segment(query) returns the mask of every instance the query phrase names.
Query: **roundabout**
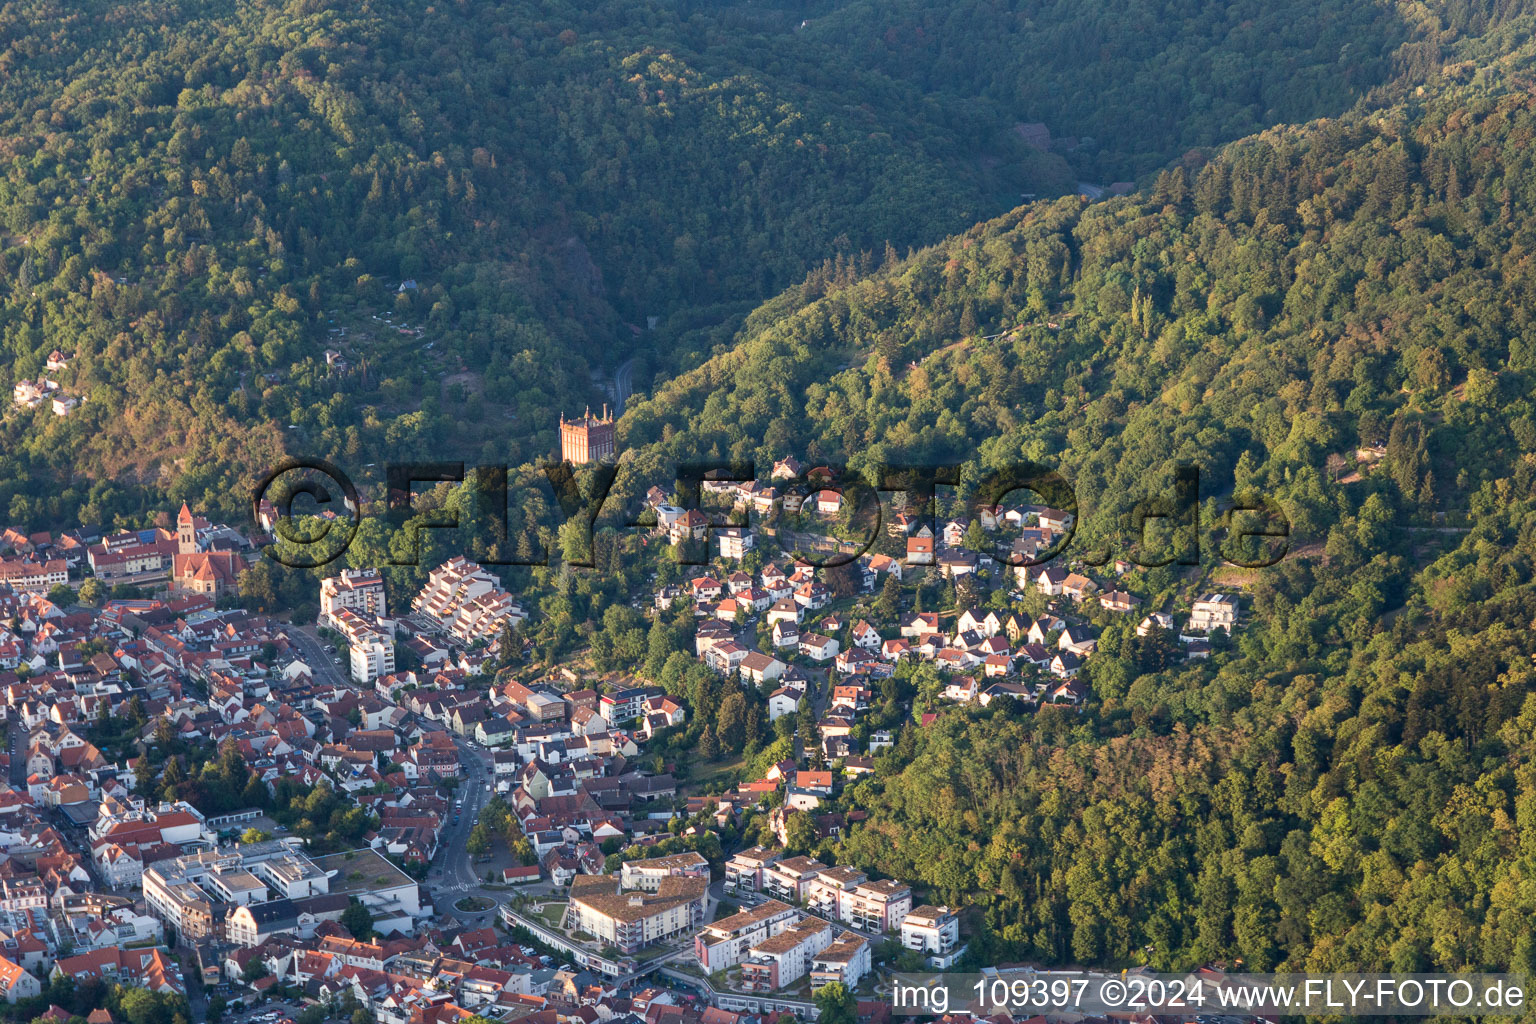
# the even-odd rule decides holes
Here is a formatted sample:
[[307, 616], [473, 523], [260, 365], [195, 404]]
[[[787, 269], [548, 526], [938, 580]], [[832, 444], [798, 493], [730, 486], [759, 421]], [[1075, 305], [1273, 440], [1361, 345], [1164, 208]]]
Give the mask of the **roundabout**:
[[480, 913], [492, 909], [497, 905], [496, 901], [480, 896], [466, 896], [455, 902], [454, 906], [456, 910], [467, 913]]

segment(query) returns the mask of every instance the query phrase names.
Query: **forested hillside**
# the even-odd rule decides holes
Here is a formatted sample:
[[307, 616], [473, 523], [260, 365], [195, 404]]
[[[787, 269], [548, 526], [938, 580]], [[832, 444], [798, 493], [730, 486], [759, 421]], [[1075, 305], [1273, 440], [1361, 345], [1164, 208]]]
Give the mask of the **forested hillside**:
[[[1028, 206], [865, 276], [818, 276], [750, 317], [740, 344], [630, 411], [623, 434], [640, 469], [699, 454], [766, 459], [791, 450], [854, 465], [955, 458], [976, 473], [1021, 458], [1056, 464], [1079, 487], [1087, 539], [1123, 551], [1117, 512], [1169, 481], [1176, 460], [1200, 465], [1206, 495], [1254, 489], [1279, 499], [1294, 527], [1292, 559], [1245, 578], [1254, 604], [1232, 660], [1154, 671], [1110, 637], [1087, 669], [1099, 705], [1083, 714], [946, 713], [934, 728], [909, 728], [854, 799], [870, 816], [839, 843], [839, 859], [931, 885], [933, 898], [975, 907], [980, 961], [1137, 962], [1146, 948], [1162, 967], [1240, 956], [1248, 970], [1536, 968], [1531, 932], [1536, 802], [1536, 585], [1536, 283], [1528, 256], [1536, 245], [1536, 108], [1525, 80], [1493, 66], [1436, 95], [1377, 114], [1263, 131], [1198, 166], [1167, 169], [1140, 195], [1089, 205], [1075, 198]], [[1356, 448], [1384, 446], [1376, 466], [1355, 472]]]
[[1111, 0], [1099, 3], [1047, 2], [967, 2], [934, 4], [911, 0], [854, 0], [809, 23], [807, 34], [851, 63], [874, 68], [939, 96], [961, 95], [985, 102], [1018, 121], [1043, 123], [1059, 148], [1090, 181], [1130, 178], [1154, 171], [1192, 147], [1208, 147], [1278, 124], [1340, 114], [1362, 99], [1378, 105], [1436, 76], [1446, 63], [1504, 52], [1532, 31], [1528, 4], [1466, 0], [1431, 5], [1320, 0], [1275, 4], [1246, 0]]
[[[828, 274], [853, 274], [1015, 206], [1022, 196], [1070, 193], [1076, 180], [1130, 175], [1281, 120], [1342, 112], [1385, 83], [1402, 90], [1475, 43], [1495, 53], [1520, 35], [1520, 12], [1301, 3], [1263, 10], [1217, 4], [922, 8], [837, 2], [758, 4], [387, 3], [15, 0], [0, 12], [0, 337], [7, 385], [36, 377], [54, 348], [75, 358], [57, 382], [86, 403], [67, 418], [10, 410], [0, 429], [17, 471], [0, 485], [0, 506], [19, 524], [131, 516], [183, 497], [232, 512], [242, 482], [284, 450], [364, 462], [427, 454], [519, 463], [548, 451], [557, 414], [598, 400], [613, 368], [634, 355], [636, 383], [689, 368], [732, 335], [746, 311], [828, 261]], [[1015, 127], [1041, 121], [1065, 145], [1046, 152]]]
[[[632, 354], [668, 357], [674, 316], [688, 327], [730, 318], [831, 255], [922, 242], [1017, 203], [1020, 191], [1061, 192], [1071, 186], [1065, 165], [896, 84], [826, 93], [773, 66], [750, 31], [728, 39], [659, 7], [613, 4], [69, 3], [27, 0], [0, 10], [0, 272], [6, 385], [35, 376], [55, 347], [76, 358], [59, 383], [88, 402], [67, 420], [12, 414], [0, 429], [19, 463], [0, 505], [24, 492], [15, 520], [108, 516], [138, 507], [140, 485], [223, 507], [280, 447], [333, 457], [469, 456], [519, 462], [547, 450], [558, 413], [601, 398], [593, 382]], [[324, 348], [341, 351], [349, 371], [326, 367]]]

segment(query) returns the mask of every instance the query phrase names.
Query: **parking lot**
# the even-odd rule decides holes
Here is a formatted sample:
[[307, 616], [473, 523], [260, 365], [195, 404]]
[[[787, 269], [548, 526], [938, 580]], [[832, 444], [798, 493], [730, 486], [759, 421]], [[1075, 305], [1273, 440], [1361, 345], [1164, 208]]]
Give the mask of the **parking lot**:
[[227, 1011], [224, 1017], [225, 1024], [292, 1024], [303, 1008], [299, 1003], [288, 1001], [272, 1001], [251, 1008]]

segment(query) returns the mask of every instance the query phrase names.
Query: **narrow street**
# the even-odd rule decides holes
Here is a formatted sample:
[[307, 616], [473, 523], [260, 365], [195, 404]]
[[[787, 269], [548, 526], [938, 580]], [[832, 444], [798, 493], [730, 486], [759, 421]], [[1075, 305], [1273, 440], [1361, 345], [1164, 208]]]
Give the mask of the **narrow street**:
[[[448, 821], [441, 832], [438, 851], [423, 886], [431, 894], [436, 913], [456, 918], [467, 924], [481, 925], [489, 922], [497, 907], [481, 912], [461, 912], [453, 904], [467, 895], [481, 896], [500, 904], [508, 893], [482, 890], [483, 879], [467, 849], [468, 840], [481, 810], [491, 797], [488, 787], [494, 787], [494, 771], [491, 752], [462, 737], [452, 736], [461, 763], [461, 782], [452, 795]], [[313, 670], [317, 681], [340, 687], [358, 688], [319, 638], [313, 626], [289, 626], [287, 632], [288, 638]], [[426, 730], [443, 730], [442, 725], [418, 717], [414, 720]]]
[[315, 627], [290, 625], [286, 631], [288, 638], [303, 656], [304, 661], [314, 670], [316, 680], [337, 686], [354, 686], [347, 674], [335, 661], [336, 656], [326, 651], [315, 631]]

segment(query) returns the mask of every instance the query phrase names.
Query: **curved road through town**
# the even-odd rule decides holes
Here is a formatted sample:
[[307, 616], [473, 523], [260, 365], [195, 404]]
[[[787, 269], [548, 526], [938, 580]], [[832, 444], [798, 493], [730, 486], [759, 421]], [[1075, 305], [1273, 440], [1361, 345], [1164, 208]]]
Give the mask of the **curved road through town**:
[[[425, 884], [437, 913], [454, 917], [466, 924], [481, 925], [489, 923], [497, 907], [480, 912], [460, 912], [453, 905], [467, 895], [486, 897], [498, 905], [510, 894], [484, 890], [473, 860], [467, 849], [468, 840], [481, 809], [491, 797], [494, 778], [492, 755], [488, 750], [461, 737], [452, 736], [461, 764], [461, 783], [452, 797], [447, 821], [439, 837], [439, 845]], [[337, 663], [336, 656], [328, 651], [312, 627], [290, 626], [286, 632], [289, 640], [312, 670], [316, 681], [343, 688], [360, 689]], [[445, 731], [440, 724], [413, 715], [415, 723], [429, 731]]]

